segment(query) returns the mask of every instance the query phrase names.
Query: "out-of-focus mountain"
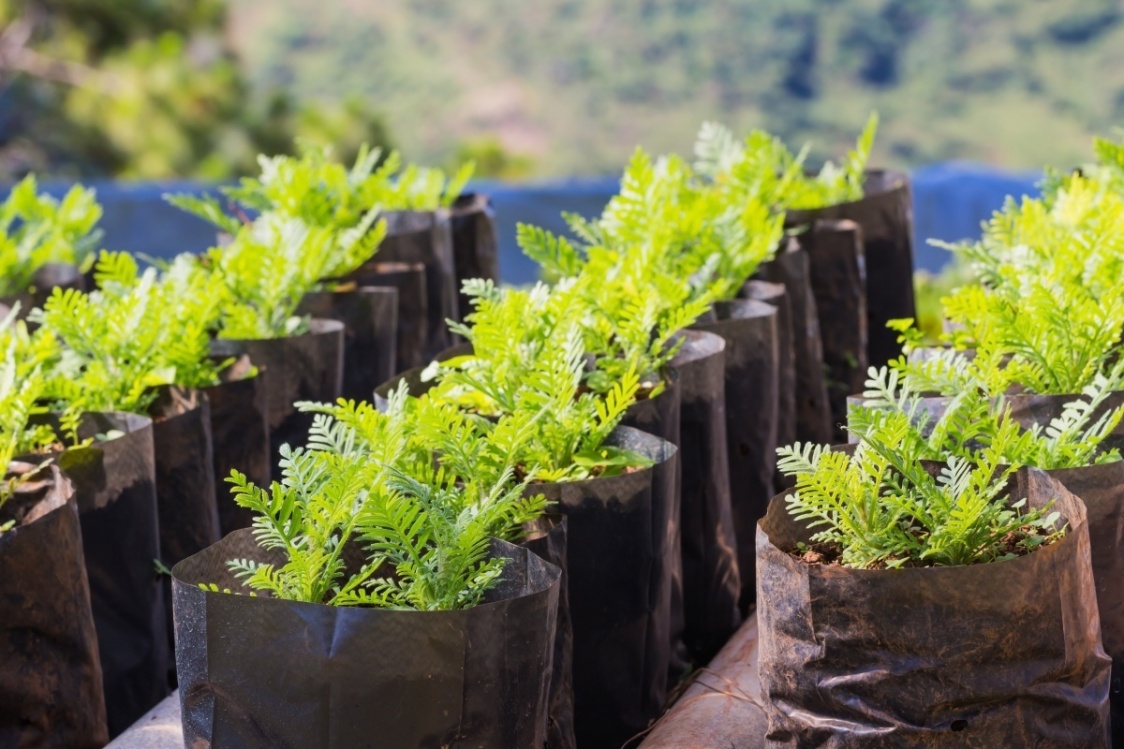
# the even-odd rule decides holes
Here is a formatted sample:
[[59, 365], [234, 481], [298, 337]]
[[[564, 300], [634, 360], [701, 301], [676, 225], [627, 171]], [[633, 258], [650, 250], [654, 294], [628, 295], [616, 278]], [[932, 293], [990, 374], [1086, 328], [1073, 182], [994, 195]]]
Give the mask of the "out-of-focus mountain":
[[231, 0], [229, 32], [253, 82], [288, 86], [296, 96], [312, 100], [359, 94], [386, 116], [393, 135], [411, 157], [437, 162], [452, 157], [457, 145], [495, 135], [509, 153], [530, 156], [539, 174], [581, 174], [616, 170], [638, 142], [653, 151], [689, 150], [700, 121], [714, 118], [740, 130], [762, 125], [795, 143], [812, 138], [819, 154], [839, 153], [851, 143], [872, 108], [882, 115], [878, 160], [903, 165], [950, 159], [974, 159], [1010, 167], [1077, 164], [1089, 155], [1089, 137], [1124, 122], [1124, 9], [1118, 0], [546, 0]]

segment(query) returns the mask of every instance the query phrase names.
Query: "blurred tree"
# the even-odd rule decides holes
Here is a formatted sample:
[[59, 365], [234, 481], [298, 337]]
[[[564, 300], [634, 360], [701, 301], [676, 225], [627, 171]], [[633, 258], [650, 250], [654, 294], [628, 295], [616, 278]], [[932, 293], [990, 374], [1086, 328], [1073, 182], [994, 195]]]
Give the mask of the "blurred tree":
[[476, 178], [514, 179], [524, 179], [533, 173], [535, 164], [533, 159], [526, 155], [511, 153], [495, 136], [484, 136], [477, 138], [460, 141], [457, 145], [454, 157], [449, 163], [449, 169], [455, 169], [464, 163], [473, 162], [475, 166], [473, 173]]
[[255, 97], [245, 82], [237, 60], [224, 38], [226, 11], [224, 0], [0, 0], [0, 178], [10, 180], [30, 171], [75, 177], [103, 175], [152, 179], [175, 177], [218, 179], [256, 172], [255, 154], [292, 152], [295, 138], [331, 144], [342, 159], [351, 159], [362, 142], [385, 147], [392, 145], [383, 119], [356, 100], [330, 111], [310, 105], [297, 106], [280, 90]]

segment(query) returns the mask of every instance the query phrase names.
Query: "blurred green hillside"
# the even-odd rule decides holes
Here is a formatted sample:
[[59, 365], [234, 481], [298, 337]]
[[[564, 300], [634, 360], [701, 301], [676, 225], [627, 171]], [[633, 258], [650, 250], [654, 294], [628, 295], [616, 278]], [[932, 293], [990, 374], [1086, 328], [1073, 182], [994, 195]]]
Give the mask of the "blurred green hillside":
[[302, 101], [331, 100], [354, 93], [386, 117], [391, 132], [410, 157], [439, 163], [493, 133], [505, 149], [541, 174], [596, 173], [617, 170], [637, 142], [655, 151], [688, 150], [700, 121], [714, 118], [741, 129], [762, 125], [792, 141], [815, 139], [818, 154], [839, 153], [855, 137], [871, 108], [882, 114], [877, 160], [902, 165], [963, 157], [1015, 168], [1073, 164], [1087, 158], [1090, 136], [1124, 123], [1124, 14], [1117, 0], [546, 0], [270, 0], [230, 0], [228, 36], [255, 88], [284, 87]]

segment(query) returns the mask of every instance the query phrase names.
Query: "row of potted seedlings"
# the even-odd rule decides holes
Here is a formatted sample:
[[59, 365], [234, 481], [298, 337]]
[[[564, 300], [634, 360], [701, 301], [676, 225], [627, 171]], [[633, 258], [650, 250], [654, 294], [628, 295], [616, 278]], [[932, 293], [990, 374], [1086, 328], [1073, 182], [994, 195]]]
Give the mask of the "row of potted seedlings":
[[794, 489], [773, 499], [757, 534], [760, 677], [766, 726], [762, 746], [1012, 746], [1103, 747], [1124, 745], [1124, 707], [1119, 688], [1124, 647], [1122, 472], [1120, 428], [1124, 405], [1120, 343], [1124, 325], [1124, 299], [1119, 282], [1124, 224], [1124, 145], [1098, 140], [1099, 161], [1071, 174], [1049, 173], [1040, 196], [1009, 203], [985, 225], [982, 239], [950, 247], [973, 278], [941, 300], [946, 329], [935, 347], [907, 319], [891, 323], [906, 351], [887, 368], [872, 369], [863, 394], [850, 399], [850, 446], [799, 444], [780, 450], [779, 469], [795, 479]]
[[[75, 486], [112, 735], [117, 733], [168, 689], [165, 579], [155, 575], [153, 560], [172, 568], [176, 658], [187, 746], [357, 745], [377, 734], [389, 745], [616, 746], [648, 727], [685, 673], [710, 659], [739, 624], [754, 596], [754, 530], [781, 478], [774, 469], [777, 440], [829, 439], [856, 371], [893, 353], [868, 344], [865, 332], [911, 312], [908, 188], [903, 176], [864, 173], [874, 122], [844, 164], [812, 174], [778, 140], [759, 132], [739, 141], [719, 127], [703, 128], [695, 161], [637, 153], [603, 216], [571, 221], [572, 239], [521, 226], [520, 243], [555, 282], [528, 290], [498, 288], [486, 278], [456, 285], [458, 272], [490, 274], [496, 256], [483, 201], [456, 197], [464, 182], [364, 153], [350, 170], [319, 152], [262, 161], [262, 175], [226, 192], [227, 201], [178, 197], [175, 202], [213, 222], [225, 236], [212, 251], [142, 272], [125, 256], [103, 252], [86, 292], [56, 289], [26, 325], [8, 317], [9, 336], [24, 342], [17, 362], [39, 362], [15, 384], [43, 380], [31, 401], [54, 432], [46, 440]], [[396, 304], [348, 306], [383, 280], [400, 291]], [[850, 320], [845, 336], [821, 341], [818, 329]], [[167, 427], [166, 448], [151, 446], [156, 428]], [[311, 317], [331, 309], [342, 324]]]

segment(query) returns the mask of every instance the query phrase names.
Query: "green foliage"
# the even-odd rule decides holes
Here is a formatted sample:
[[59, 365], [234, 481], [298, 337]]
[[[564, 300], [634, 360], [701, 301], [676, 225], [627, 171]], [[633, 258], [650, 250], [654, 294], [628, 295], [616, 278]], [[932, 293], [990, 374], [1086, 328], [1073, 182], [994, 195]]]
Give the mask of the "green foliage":
[[43, 396], [58, 407], [85, 412], [118, 410], [145, 414], [156, 396], [154, 387], [169, 384], [198, 389], [219, 383], [219, 365], [209, 359], [210, 334], [217, 311], [215, 290], [204, 275], [192, 274], [186, 258], [174, 262], [163, 281], [152, 267], [141, 273], [130, 254], [102, 252], [94, 274], [100, 289], [88, 294], [77, 290], [56, 288], [42, 310], [34, 313], [33, 318], [65, 347], [51, 370], [50, 382]]
[[273, 84], [250, 91], [224, 29], [226, 4], [220, 0], [98, 0], [83, 3], [12, 0], [0, 6], [0, 24], [9, 30], [5, 46], [6, 92], [12, 113], [0, 151], [0, 170], [10, 177], [31, 170], [74, 176], [98, 174], [148, 179], [176, 177], [222, 179], [252, 171], [256, 152], [287, 152], [296, 136], [334, 144], [350, 155], [362, 141], [389, 145], [384, 121], [352, 98], [341, 106], [296, 102]]
[[466, 281], [464, 291], [473, 299], [474, 311], [464, 325], [455, 324], [452, 329], [473, 344], [474, 354], [431, 365], [423, 377], [439, 380], [427, 396], [482, 417], [535, 415], [528, 439], [520, 444], [516, 463], [524, 472], [544, 481], [574, 480], [615, 473], [627, 467], [648, 465], [648, 461], [639, 455], [603, 444], [639, 393], [640, 373], [634, 366], [622, 370], [619, 378], [602, 392], [589, 388], [582, 320], [586, 314], [574, 280], [564, 281], [552, 289], [541, 283], [529, 290], [498, 289], [489, 281]]
[[223, 298], [218, 336], [225, 339], [265, 339], [297, 335], [307, 332], [308, 318], [295, 315], [302, 299], [325, 279], [347, 274], [372, 256], [385, 235], [385, 223], [375, 223], [377, 209], [370, 209], [355, 227], [340, 229], [308, 225], [299, 219], [272, 212], [264, 213], [252, 222], [241, 226], [227, 245], [210, 249], [204, 265], [221, 282]]
[[943, 413], [935, 420], [924, 407], [918, 386], [909, 378], [901, 379], [897, 371], [886, 368], [870, 370], [862, 406], [850, 409], [848, 427], [853, 434], [864, 435], [881, 423], [878, 412], [886, 411], [906, 416], [924, 438], [924, 458], [941, 461], [954, 457], [972, 461], [984, 447], [995, 446], [1001, 459], [1008, 465], [1037, 467], [1048, 470], [1079, 467], [1120, 460], [1117, 449], [1102, 449], [1103, 442], [1116, 429], [1124, 415], [1124, 405], [1110, 410], [1106, 405], [1109, 396], [1124, 385], [1124, 365], [1118, 365], [1109, 376], [1098, 375], [1082, 393], [1064, 405], [1062, 413], [1047, 424], [1034, 424], [1013, 438], [1008, 432], [1017, 431], [1003, 396], [989, 397], [976, 387], [968, 386], [943, 404]]
[[[404, 388], [394, 394], [389, 412], [381, 414], [369, 404], [342, 401], [335, 406], [303, 405], [306, 410], [318, 411], [307, 449], [282, 448], [283, 480], [268, 491], [249, 484], [240, 473], [231, 476], [237, 502], [259, 514], [253, 528], [260, 545], [284, 552], [287, 561], [280, 567], [233, 559], [229, 565], [250, 587], [282, 598], [334, 605], [426, 610], [447, 610], [475, 606], [502, 575], [503, 559], [488, 559], [490, 536], [514, 534], [521, 523], [542, 513], [543, 497], [524, 498], [524, 485], [513, 481], [512, 456], [498, 425], [489, 439], [479, 440], [478, 426], [454, 409], [416, 403], [408, 409]], [[359, 568], [348, 569], [343, 552], [354, 545], [367, 551]], [[471, 461], [448, 453], [448, 449], [475, 451]]]
[[806, 145], [798, 154], [793, 154], [780, 139], [760, 130], [752, 131], [740, 144], [729, 130], [715, 123], [705, 123], [700, 131], [695, 147], [696, 171], [712, 180], [720, 189], [729, 191], [745, 199], [758, 199], [775, 210], [814, 209], [860, 199], [863, 195], [864, 174], [872, 149], [878, 122], [878, 114], [872, 113], [856, 145], [839, 167], [828, 160], [814, 177], [806, 173], [805, 161], [810, 148]]
[[839, 546], [843, 565], [861, 568], [878, 567], [967, 565], [1011, 558], [1010, 537], [1016, 537], [1019, 548], [1029, 551], [1057, 536], [1057, 513], [1025, 509], [1025, 500], [1009, 502], [1003, 491], [1014, 468], [1005, 464], [1004, 455], [1011, 443], [1020, 439], [1018, 427], [1007, 419], [991, 443], [978, 451], [972, 461], [952, 455], [934, 478], [920, 461], [930, 455], [928, 442], [906, 412], [873, 409], [853, 455], [832, 451], [828, 446], [796, 445], [779, 449], [778, 469], [795, 479], [795, 488], [786, 505], [793, 517], [816, 530], [813, 541]]
[[74, 185], [61, 201], [37, 192], [37, 183], [34, 176], [28, 176], [17, 184], [0, 207], [0, 282], [0, 297], [26, 292], [33, 284], [33, 276], [40, 267], [48, 263], [62, 263], [82, 267], [91, 259], [102, 234], [94, 228], [103, 213], [93, 190]]
[[[18, 307], [0, 321], [0, 349], [4, 352], [0, 363], [0, 508], [9, 499], [22, 483], [30, 478], [34, 473], [8, 474], [8, 468], [14, 457], [42, 451], [57, 441], [54, 431], [46, 425], [31, 426], [29, 422], [32, 416], [45, 410], [38, 404], [46, 389], [44, 369], [56, 354], [56, 343], [47, 335], [30, 336], [24, 323], [15, 319]], [[6, 529], [0, 524], [0, 532]]]

